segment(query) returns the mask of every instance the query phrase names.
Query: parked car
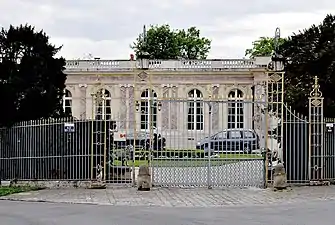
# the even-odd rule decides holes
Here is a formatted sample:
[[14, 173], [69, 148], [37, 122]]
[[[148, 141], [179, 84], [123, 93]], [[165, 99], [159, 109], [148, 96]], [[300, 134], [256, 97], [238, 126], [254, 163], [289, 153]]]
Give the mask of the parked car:
[[196, 145], [196, 149], [202, 149], [206, 152], [210, 151], [212, 153], [230, 152], [233, 153], [252, 153], [252, 151], [260, 149], [259, 138], [257, 134], [254, 130], [250, 129], [226, 129], [222, 131], [198, 141]]

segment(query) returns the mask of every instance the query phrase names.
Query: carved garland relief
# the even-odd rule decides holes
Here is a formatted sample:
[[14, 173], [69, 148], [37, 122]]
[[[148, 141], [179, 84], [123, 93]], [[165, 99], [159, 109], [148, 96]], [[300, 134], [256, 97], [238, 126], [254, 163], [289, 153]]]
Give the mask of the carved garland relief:
[[126, 105], [127, 99], [127, 87], [123, 86], [121, 86], [120, 89], [120, 98], [121, 96], [120, 103], [120, 117], [119, 119], [120, 123], [119, 128], [122, 129], [126, 129], [126, 125], [127, 111], [127, 103]]
[[[172, 100], [171, 107], [170, 106], [171, 112], [170, 120], [171, 127], [170, 129], [174, 130], [178, 129], [178, 124], [177, 126], [178, 120], [177, 116], [178, 114], [178, 108], [179, 110], [178, 104], [177, 102]], [[174, 86], [173, 85], [171, 92], [171, 98], [173, 99], [177, 99], [178, 97], [178, 87]]]
[[265, 113], [265, 105], [263, 102], [265, 103], [266, 99], [265, 91], [267, 87], [266, 82], [256, 82], [254, 86], [254, 98], [256, 101], [254, 104], [254, 113], [253, 118], [254, 126], [255, 130], [263, 142], [264, 134], [264, 123], [266, 118]]
[[86, 104], [87, 104], [86, 100], [87, 96], [86, 97], [87, 91], [87, 85], [85, 84], [79, 84], [80, 92], [80, 119], [86, 119]]
[[[162, 116], [162, 128], [164, 129], [168, 129], [169, 127], [169, 116], [170, 118], [169, 112], [170, 102], [168, 101], [163, 101], [162, 104], [161, 114]], [[164, 86], [163, 89], [163, 99], [167, 99], [169, 98], [169, 94], [170, 88], [169, 86]]]
[[134, 97], [135, 93], [135, 88], [132, 86], [131, 85], [128, 89], [129, 103], [128, 118], [129, 116], [129, 127], [130, 129], [134, 129], [135, 117], [135, 103], [134, 105], [135, 98], [134, 100], [135, 96]]
[[[218, 102], [214, 102], [212, 110], [212, 129], [216, 130], [219, 129], [219, 108], [220, 106]], [[219, 96], [219, 88], [218, 86], [214, 86], [213, 88], [212, 86], [212, 97], [213, 99], [217, 99]]]

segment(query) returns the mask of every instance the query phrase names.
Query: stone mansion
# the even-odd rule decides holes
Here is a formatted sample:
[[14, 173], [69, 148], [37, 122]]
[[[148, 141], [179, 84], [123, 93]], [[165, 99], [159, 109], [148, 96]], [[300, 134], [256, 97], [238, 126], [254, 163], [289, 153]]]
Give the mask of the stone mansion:
[[[117, 121], [119, 129], [131, 129], [135, 126], [140, 129], [146, 129], [151, 126], [171, 130], [199, 131], [211, 129], [218, 130], [226, 128], [253, 128], [252, 119], [255, 113], [255, 96], [261, 96], [261, 83], [265, 81], [267, 68], [271, 57], [258, 57], [253, 59], [227, 59], [205, 60], [106, 60], [99, 59], [91, 60], [66, 60], [66, 72], [67, 76], [66, 87], [63, 104], [64, 110], [79, 119], [88, 119], [92, 118]], [[208, 113], [211, 108], [213, 113]]]

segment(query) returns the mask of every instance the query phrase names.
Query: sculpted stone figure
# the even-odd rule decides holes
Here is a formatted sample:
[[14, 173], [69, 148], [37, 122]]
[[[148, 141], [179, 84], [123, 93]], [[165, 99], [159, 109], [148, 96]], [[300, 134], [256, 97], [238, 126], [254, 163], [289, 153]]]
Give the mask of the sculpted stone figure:
[[97, 173], [96, 178], [97, 176], [97, 182], [102, 182], [103, 176], [103, 166], [99, 164], [97, 166]]
[[139, 170], [137, 178], [137, 186], [139, 191], [150, 191], [151, 187], [151, 175], [149, 169], [150, 168], [146, 165], [141, 165], [139, 168]]
[[282, 163], [278, 163], [274, 168], [274, 175], [273, 173], [274, 184], [273, 186], [275, 190], [282, 190], [287, 188], [287, 178], [285, 169], [283, 164]]
[[96, 181], [92, 181], [90, 185], [90, 188], [93, 189], [104, 189], [106, 188], [106, 184], [103, 181], [103, 161], [102, 163], [97, 165], [96, 170]]

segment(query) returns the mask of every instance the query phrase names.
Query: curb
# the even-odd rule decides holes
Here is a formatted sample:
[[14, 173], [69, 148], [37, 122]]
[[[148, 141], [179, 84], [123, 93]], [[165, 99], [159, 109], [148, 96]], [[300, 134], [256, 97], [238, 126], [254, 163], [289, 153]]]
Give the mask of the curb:
[[88, 205], [105, 205], [103, 204], [96, 203], [90, 202], [73, 202], [59, 201], [45, 200], [35, 199], [37, 200], [31, 199], [19, 199], [7, 197], [2, 197], [1, 199], [0, 197], [0, 201], [6, 201], [19, 202], [23, 202], [40, 203], [48, 203], [53, 204], [57, 203], [64, 204], [70, 204], [83, 205], [81, 204]]

